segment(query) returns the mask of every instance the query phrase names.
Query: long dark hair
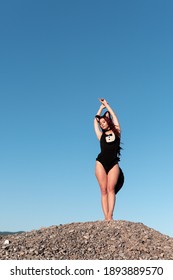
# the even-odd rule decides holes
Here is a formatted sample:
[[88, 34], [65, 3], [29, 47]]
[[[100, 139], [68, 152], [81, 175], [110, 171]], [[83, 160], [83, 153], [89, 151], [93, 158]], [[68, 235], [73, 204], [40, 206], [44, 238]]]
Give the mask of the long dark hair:
[[106, 122], [107, 122], [110, 129], [111, 130], [113, 131], [116, 137], [120, 138], [120, 133], [118, 129], [117, 129], [115, 124], [113, 123], [112, 119], [106, 116], [104, 118]]
[[[96, 118], [99, 124], [100, 124], [100, 119], [103, 119], [101, 118], [105, 119], [106, 123], [107, 122], [110, 129], [111, 130], [113, 131], [115, 135], [119, 140], [119, 146], [118, 151], [117, 153], [119, 157], [121, 154], [120, 150], [122, 149], [120, 145], [120, 141], [121, 135], [119, 131], [116, 127], [116, 126], [113, 122], [110, 114], [109, 111], [106, 111], [103, 116], [96, 115]], [[101, 128], [102, 132], [105, 132], [105, 130]]]
[[[99, 123], [100, 123], [100, 119], [103, 119], [101, 118], [105, 119], [106, 123], [107, 122], [110, 129], [111, 130], [113, 131], [116, 137], [120, 138], [120, 136], [121, 136], [119, 131], [116, 127], [116, 126], [113, 122], [110, 114], [109, 111], [106, 111], [103, 116], [96, 115], [96, 118]], [[104, 133], [105, 130], [101, 128], [101, 129]]]

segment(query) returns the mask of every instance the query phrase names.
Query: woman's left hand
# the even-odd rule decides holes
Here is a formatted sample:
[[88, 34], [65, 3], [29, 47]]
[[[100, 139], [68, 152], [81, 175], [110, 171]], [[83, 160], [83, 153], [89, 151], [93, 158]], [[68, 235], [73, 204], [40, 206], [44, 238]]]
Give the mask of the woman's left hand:
[[105, 107], [109, 104], [108, 103], [105, 99], [101, 98], [99, 98], [99, 100]]

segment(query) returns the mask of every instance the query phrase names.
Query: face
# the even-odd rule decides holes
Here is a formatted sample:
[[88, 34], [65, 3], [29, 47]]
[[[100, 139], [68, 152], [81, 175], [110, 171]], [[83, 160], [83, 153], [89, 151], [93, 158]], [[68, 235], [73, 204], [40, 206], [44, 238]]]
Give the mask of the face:
[[109, 128], [107, 121], [103, 118], [101, 118], [99, 124], [100, 122], [100, 127], [105, 130]]

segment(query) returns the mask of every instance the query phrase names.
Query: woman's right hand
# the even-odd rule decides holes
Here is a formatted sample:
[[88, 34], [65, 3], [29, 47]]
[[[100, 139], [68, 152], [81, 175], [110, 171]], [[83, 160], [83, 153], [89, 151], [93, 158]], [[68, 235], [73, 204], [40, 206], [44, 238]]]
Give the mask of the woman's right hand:
[[103, 104], [100, 106], [103, 106], [103, 108], [106, 108], [107, 103], [108, 104], [106, 100], [103, 98], [99, 98], [99, 101]]

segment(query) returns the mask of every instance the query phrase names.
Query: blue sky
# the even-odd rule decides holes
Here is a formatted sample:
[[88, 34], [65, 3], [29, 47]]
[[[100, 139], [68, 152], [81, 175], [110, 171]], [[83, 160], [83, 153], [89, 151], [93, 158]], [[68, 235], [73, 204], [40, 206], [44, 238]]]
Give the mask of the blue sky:
[[173, 117], [172, 109], [173, 97], [173, 38], [172, 34], [173, 20], [173, 2], [166, 0], [125, 0], [121, 1], [85, 0], [59, 0], [7, 1], [0, 2], [0, 78], [0, 129], [1, 133], [0, 142], [0, 231], [30, 230], [48, 226], [76, 222], [94, 221], [103, 219], [100, 201], [100, 190], [94, 174], [95, 159], [100, 150], [99, 143], [94, 133], [93, 120], [99, 106], [98, 97], [105, 97], [116, 112], [121, 125], [123, 150], [120, 165], [125, 175], [125, 185], [117, 196], [114, 218], [136, 222], [140, 222], [165, 234], [173, 237], [173, 227], [172, 220], [173, 206], [172, 202], [173, 192], [172, 165], [173, 151], [172, 147], [173, 139], [172, 123]]

